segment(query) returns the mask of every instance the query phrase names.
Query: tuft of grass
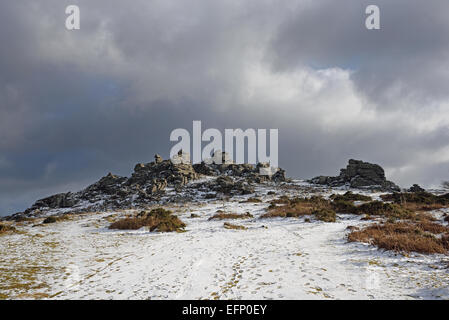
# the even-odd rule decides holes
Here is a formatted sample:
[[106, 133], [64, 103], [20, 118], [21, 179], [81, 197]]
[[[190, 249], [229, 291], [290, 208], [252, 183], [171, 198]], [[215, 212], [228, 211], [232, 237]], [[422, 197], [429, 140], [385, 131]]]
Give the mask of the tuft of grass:
[[449, 227], [440, 224], [435, 222], [424, 219], [426, 220], [416, 221], [413, 223], [421, 230], [434, 234], [443, 234], [448, 233], [449, 235]]
[[357, 214], [358, 212], [358, 207], [353, 204], [353, 202], [347, 200], [337, 199], [339, 200], [334, 200], [332, 203], [332, 207], [336, 212], [343, 213]]
[[[350, 242], [362, 242], [372, 244], [382, 249], [408, 253], [413, 252], [432, 254], [436, 253], [441, 254], [447, 254], [449, 249], [449, 228], [426, 220], [424, 221], [406, 221], [371, 225], [359, 230], [356, 229], [347, 235]], [[445, 232], [441, 237], [435, 236]]]
[[386, 201], [390, 201], [394, 203], [399, 204], [408, 209], [415, 211], [428, 211], [442, 208], [449, 207], [449, 194], [441, 195], [438, 196], [424, 191], [425, 192], [402, 193], [398, 193], [386, 194], [381, 196], [382, 200]]
[[246, 219], [253, 218], [253, 215], [248, 212], [247, 212], [243, 214], [229, 213], [218, 213], [209, 218], [208, 220], [216, 220], [235, 219]]
[[244, 226], [237, 225], [225, 222], [223, 226], [224, 226], [225, 229], [244, 230], [246, 230], [248, 229]]
[[273, 205], [280, 204], [289, 204], [290, 202], [290, 200], [288, 196], [282, 195], [280, 198], [272, 200], [272, 201], [269, 203]]
[[412, 211], [397, 204], [386, 203], [379, 201], [374, 201], [365, 203], [357, 207], [357, 213], [360, 214], [379, 216], [384, 216], [382, 217], [397, 219], [412, 219], [416, 217], [416, 214]]
[[[272, 201], [269, 207], [267, 212], [260, 217], [262, 218], [285, 217], [298, 217], [306, 215], [311, 215], [315, 211], [321, 209], [332, 209], [330, 201], [324, 199], [323, 197], [314, 196], [310, 198], [294, 198], [290, 199], [287, 197], [282, 197], [279, 199]], [[278, 207], [279, 202], [284, 203]]]
[[141, 228], [146, 225], [146, 221], [144, 221], [144, 219], [133, 217], [135, 218], [127, 218], [121, 219], [112, 223], [109, 227], [109, 229], [130, 230], [136, 230]]
[[144, 211], [140, 213], [135, 217], [124, 218], [113, 223], [109, 226], [109, 229], [130, 230], [135, 230], [139, 229], [143, 227], [148, 227], [151, 232], [155, 231], [164, 232], [182, 232], [186, 225], [180, 220], [177, 216], [173, 215], [171, 211], [161, 208], [157, 208], [147, 212]]
[[6, 224], [0, 223], [0, 234], [14, 233], [18, 231], [17, 230], [14, 226]]
[[21, 216], [17, 216], [19, 217], [14, 218], [14, 221], [18, 223], [27, 222], [35, 222], [36, 220], [36, 218], [27, 217]]
[[58, 222], [62, 221], [71, 220], [73, 219], [73, 215], [69, 214], [62, 214], [64, 215], [50, 216], [44, 219], [42, 223], [45, 224], [49, 224]]
[[312, 213], [318, 220], [326, 222], [335, 222], [336, 220], [336, 213], [334, 210], [325, 208], [321, 208], [321, 209], [316, 210]]
[[250, 203], [260, 203], [263, 201], [259, 198], [253, 197], [248, 198], [246, 201], [243, 202]]
[[352, 201], [350, 202], [357, 201], [372, 201], [372, 198], [369, 196], [358, 194], [352, 193], [351, 191], [347, 191], [345, 194], [341, 195], [334, 194], [330, 196], [330, 200], [331, 199], [335, 201]]

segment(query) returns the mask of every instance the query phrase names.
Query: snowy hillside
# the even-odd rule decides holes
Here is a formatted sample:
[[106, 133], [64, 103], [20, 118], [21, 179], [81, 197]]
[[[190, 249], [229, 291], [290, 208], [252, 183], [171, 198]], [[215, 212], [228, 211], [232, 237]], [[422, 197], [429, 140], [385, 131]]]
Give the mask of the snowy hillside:
[[[402, 253], [381, 250], [372, 245], [347, 241], [348, 226], [361, 226], [374, 223], [360, 215], [337, 213], [336, 222], [323, 222], [309, 216], [286, 218], [260, 218], [267, 210], [271, 201], [282, 196], [301, 197], [320, 195], [326, 198], [334, 193], [342, 194], [347, 190], [313, 186], [300, 180], [280, 185], [272, 183], [259, 184], [252, 194], [234, 196], [228, 199], [201, 199], [181, 204], [167, 204], [163, 207], [169, 209], [186, 224], [185, 232], [149, 232], [146, 227], [136, 230], [112, 230], [108, 228], [112, 221], [135, 214], [139, 210], [116, 210], [68, 215], [59, 222], [43, 224], [44, 216], [13, 223], [16, 232], [0, 236], [0, 298], [37, 299], [41, 298], [62, 299], [369, 299], [449, 299], [449, 257], [443, 254]], [[217, 212], [248, 213], [254, 218], [231, 220], [208, 220]], [[441, 223], [447, 208], [430, 211]], [[224, 228], [225, 222], [248, 228], [242, 231]], [[352, 190], [378, 199], [381, 193]], [[246, 202], [251, 197], [258, 197], [262, 202]]]

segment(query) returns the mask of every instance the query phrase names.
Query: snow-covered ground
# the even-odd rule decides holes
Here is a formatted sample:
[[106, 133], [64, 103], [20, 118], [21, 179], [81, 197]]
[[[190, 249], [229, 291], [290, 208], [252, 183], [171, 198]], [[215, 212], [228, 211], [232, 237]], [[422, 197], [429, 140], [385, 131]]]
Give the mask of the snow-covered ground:
[[[225, 202], [217, 201], [170, 207], [187, 225], [185, 233], [151, 233], [146, 230], [130, 231], [114, 231], [107, 229], [111, 215], [123, 216], [131, 212], [108, 212], [77, 215], [71, 220], [40, 226], [26, 224], [19, 228], [23, 233], [0, 237], [0, 298], [105, 299], [449, 299], [449, 257], [441, 255], [399, 254], [382, 251], [368, 245], [346, 242], [347, 226], [369, 223], [354, 215], [340, 215], [336, 223], [305, 222], [303, 218], [258, 219], [269, 203], [241, 203], [242, 197]], [[228, 221], [234, 224], [247, 226], [248, 230], [228, 230], [223, 227], [224, 221], [211, 221], [207, 220], [219, 209], [237, 213], [252, 212], [254, 219]], [[296, 194], [303, 192], [300, 183], [298, 190], [284, 191]], [[331, 190], [315, 190], [323, 195], [330, 194]], [[264, 202], [280, 195], [279, 190], [277, 196], [264, 196]], [[198, 214], [199, 218], [190, 218], [192, 213]], [[258, 190], [260, 194], [267, 194], [263, 188]]]

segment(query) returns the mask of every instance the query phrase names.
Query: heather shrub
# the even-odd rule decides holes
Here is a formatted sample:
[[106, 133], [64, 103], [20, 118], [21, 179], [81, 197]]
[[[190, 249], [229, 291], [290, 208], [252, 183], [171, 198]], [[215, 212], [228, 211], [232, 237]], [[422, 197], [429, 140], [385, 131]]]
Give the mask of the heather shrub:
[[330, 209], [323, 208], [313, 211], [313, 213], [312, 213], [318, 220], [326, 222], [335, 222], [336, 220], [336, 213], [334, 210]]
[[247, 212], [243, 214], [229, 213], [217, 213], [208, 219], [209, 220], [216, 220], [235, 219], [246, 219], [253, 218], [253, 215], [248, 212]]
[[448, 233], [438, 238], [436, 235], [442, 232], [447, 232], [447, 228], [443, 226], [431, 223], [398, 222], [390, 223], [389, 222], [382, 224], [376, 224], [368, 226], [360, 230], [354, 230], [348, 234], [348, 240], [352, 242], [362, 242], [372, 244], [382, 249], [403, 252], [415, 252], [431, 254], [435, 253], [446, 254], [449, 248], [448, 241]]
[[340, 200], [334, 200], [332, 203], [332, 207], [336, 212], [341, 213], [346, 213], [357, 214], [358, 212], [358, 208], [350, 201], [344, 200], [338, 199]]
[[223, 226], [224, 226], [225, 229], [244, 230], [246, 230], [248, 229], [244, 226], [237, 225], [225, 222]]
[[182, 232], [186, 225], [176, 216], [170, 211], [162, 208], [152, 209], [149, 213], [144, 211], [140, 213], [135, 217], [125, 218], [117, 221], [113, 223], [109, 226], [109, 229], [131, 230], [135, 230], [139, 229], [143, 227], [147, 227], [151, 232], [155, 231], [164, 232]]
[[341, 195], [334, 194], [330, 196], [330, 199], [337, 201], [341, 200], [344, 201], [372, 201], [372, 198], [369, 196], [358, 194], [352, 193], [351, 191], [347, 191], [345, 194]]
[[13, 233], [17, 231], [15, 227], [13, 226], [1, 223], [0, 224], [0, 234]]

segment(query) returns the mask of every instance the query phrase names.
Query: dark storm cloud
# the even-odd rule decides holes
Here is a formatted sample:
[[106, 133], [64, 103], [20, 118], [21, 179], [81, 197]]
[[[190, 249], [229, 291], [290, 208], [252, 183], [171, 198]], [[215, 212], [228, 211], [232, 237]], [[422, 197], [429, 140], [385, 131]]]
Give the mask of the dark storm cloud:
[[[272, 43], [272, 54], [275, 68], [282, 70], [289, 70], [299, 65], [308, 64], [318, 68], [340, 66], [355, 70], [353, 77], [355, 85], [372, 100], [378, 103], [378, 107], [390, 108], [392, 103], [397, 105], [397, 99], [410, 97], [428, 103], [435, 99], [448, 99], [449, 93], [449, 22], [447, 15], [449, 8], [448, 3], [442, 0], [434, 0], [423, 2], [419, 0], [372, 1], [362, 0], [345, 0], [341, 1], [324, 0], [311, 2], [307, 5], [301, 6], [280, 27]], [[361, 14], [369, 4], [378, 4], [381, 14], [381, 31], [372, 31], [364, 28], [366, 16]]]
[[[448, 123], [448, 26], [445, 1], [377, 1], [381, 9], [381, 31], [370, 32], [364, 29], [364, 1], [238, 1], [89, 1], [2, 1], [0, 7], [0, 214], [21, 210], [38, 198], [53, 193], [79, 189], [110, 172], [129, 176], [135, 162], [149, 162], [156, 151], [167, 158], [171, 147], [169, 133], [179, 127], [191, 130], [192, 120], [202, 120], [204, 128], [279, 128], [279, 164], [286, 168], [289, 175], [305, 178], [320, 174], [335, 174], [351, 157], [381, 163], [393, 179], [404, 185], [416, 182], [431, 185], [449, 176]], [[70, 32], [64, 29], [65, 6], [77, 3], [81, 9], [81, 30]]]

